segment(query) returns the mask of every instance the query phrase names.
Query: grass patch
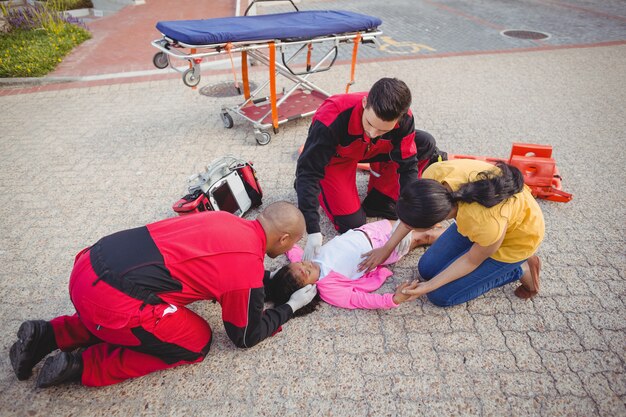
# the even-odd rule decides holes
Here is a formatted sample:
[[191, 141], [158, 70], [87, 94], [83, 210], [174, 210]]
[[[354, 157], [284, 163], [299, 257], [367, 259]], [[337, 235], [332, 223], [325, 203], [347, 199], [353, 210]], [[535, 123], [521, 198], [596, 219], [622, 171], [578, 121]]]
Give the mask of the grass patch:
[[[45, 75], [54, 69], [73, 48], [91, 37], [84, 24], [80, 20], [70, 16], [64, 16], [46, 6], [42, 6], [15, 8], [10, 9], [0, 4], [0, 9], [10, 28], [9, 32], [5, 34], [0, 34], [0, 77], [37, 77]], [[60, 0], [54, 0], [49, 3], [57, 2]]]
[[16, 30], [0, 36], [0, 77], [38, 77], [43, 76], [52, 71], [73, 48], [91, 37], [90, 33], [85, 29], [69, 23], [59, 23], [53, 31], [41, 28], [26, 30]]

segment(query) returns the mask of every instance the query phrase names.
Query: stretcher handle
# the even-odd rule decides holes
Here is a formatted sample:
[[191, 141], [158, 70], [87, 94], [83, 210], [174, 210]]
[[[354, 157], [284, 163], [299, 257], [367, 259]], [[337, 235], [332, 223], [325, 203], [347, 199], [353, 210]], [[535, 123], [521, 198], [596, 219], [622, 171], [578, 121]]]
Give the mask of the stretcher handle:
[[[284, 0], [253, 0], [246, 9], [244, 13], [244, 16], [247, 16], [249, 11], [254, 4], [258, 2], [258, 3], [267, 2], [282, 1], [286, 1]], [[295, 9], [297, 11], [299, 11], [298, 7], [294, 4], [292, 0], [289, 0], [289, 1]]]
[[332, 60], [326, 67], [320, 69], [310, 70], [310, 63], [307, 67], [307, 70], [300, 72], [294, 72], [288, 64], [285, 59], [285, 52], [283, 51], [281, 52], [282, 62], [284, 67], [292, 74], [296, 76], [299, 76], [308, 74], [312, 74], [326, 71], [330, 70], [334, 64], [337, 58], [338, 54], [338, 48], [339, 47], [335, 46], [331, 49], [335, 52], [334, 53]]

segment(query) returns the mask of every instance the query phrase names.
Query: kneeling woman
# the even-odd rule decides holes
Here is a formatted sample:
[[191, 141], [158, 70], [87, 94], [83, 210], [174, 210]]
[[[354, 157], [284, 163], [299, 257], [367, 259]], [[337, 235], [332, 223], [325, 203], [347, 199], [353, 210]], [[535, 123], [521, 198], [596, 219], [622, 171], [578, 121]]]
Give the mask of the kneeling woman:
[[415, 289], [406, 289], [405, 293], [414, 296], [426, 295], [435, 305], [450, 306], [466, 302], [483, 294], [494, 288], [519, 280], [521, 284], [515, 291], [515, 295], [525, 299], [533, 297], [539, 290], [540, 260], [535, 254], [544, 236], [545, 225], [541, 210], [524, 181], [521, 172], [515, 167], [502, 163], [495, 166], [482, 161], [459, 159], [432, 164], [424, 173], [421, 179], [407, 187], [398, 200], [397, 213], [402, 223], [383, 247], [368, 252], [359, 267], [364, 270], [371, 270], [384, 259], [410, 230], [426, 230], [446, 219], [456, 220], [426, 252], [418, 262], [418, 271], [425, 281], [419, 283]]

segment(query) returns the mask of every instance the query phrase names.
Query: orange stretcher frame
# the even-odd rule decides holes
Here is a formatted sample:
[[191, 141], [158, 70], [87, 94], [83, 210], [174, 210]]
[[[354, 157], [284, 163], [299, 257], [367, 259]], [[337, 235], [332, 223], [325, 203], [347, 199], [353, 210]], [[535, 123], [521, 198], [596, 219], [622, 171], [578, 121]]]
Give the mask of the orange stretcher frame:
[[[556, 161], [552, 158], [552, 146], [547, 145], [524, 143], [514, 143], [510, 155], [508, 159], [493, 157], [480, 156], [456, 154], [448, 154], [448, 160], [461, 159], [466, 159], [481, 160], [493, 164], [500, 162], [504, 162], [516, 167], [522, 172], [525, 184], [530, 188], [533, 195], [537, 198], [558, 202], [568, 202], [572, 200], [573, 195], [562, 190], [562, 179], [556, 165]], [[369, 170], [369, 164], [361, 163], [358, 168], [364, 170]]]

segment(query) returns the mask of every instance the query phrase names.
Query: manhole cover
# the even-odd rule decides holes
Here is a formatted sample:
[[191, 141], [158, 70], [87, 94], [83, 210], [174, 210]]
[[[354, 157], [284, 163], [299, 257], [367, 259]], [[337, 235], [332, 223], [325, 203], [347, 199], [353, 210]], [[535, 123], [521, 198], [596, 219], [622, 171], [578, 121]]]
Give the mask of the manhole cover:
[[[200, 94], [211, 97], [230, 97], [239, 95], [243, 93], [243, 84], [239, 81], [239, 87], [241, 91], [240, 93], [235, 86], [234, 81], [228, 81], [202, 87], [200, 90]], [[252, 82], [249, 82], [251, 92], [257, 88], [256, 84]]]
[[544, 33], [535, 31], [519, 30], [507, 30], [502, 32], [503, 35], [510, 37], [519, 39], [532, 40], [536, 40], [545, 39], [549, 37], [549, 35]]

